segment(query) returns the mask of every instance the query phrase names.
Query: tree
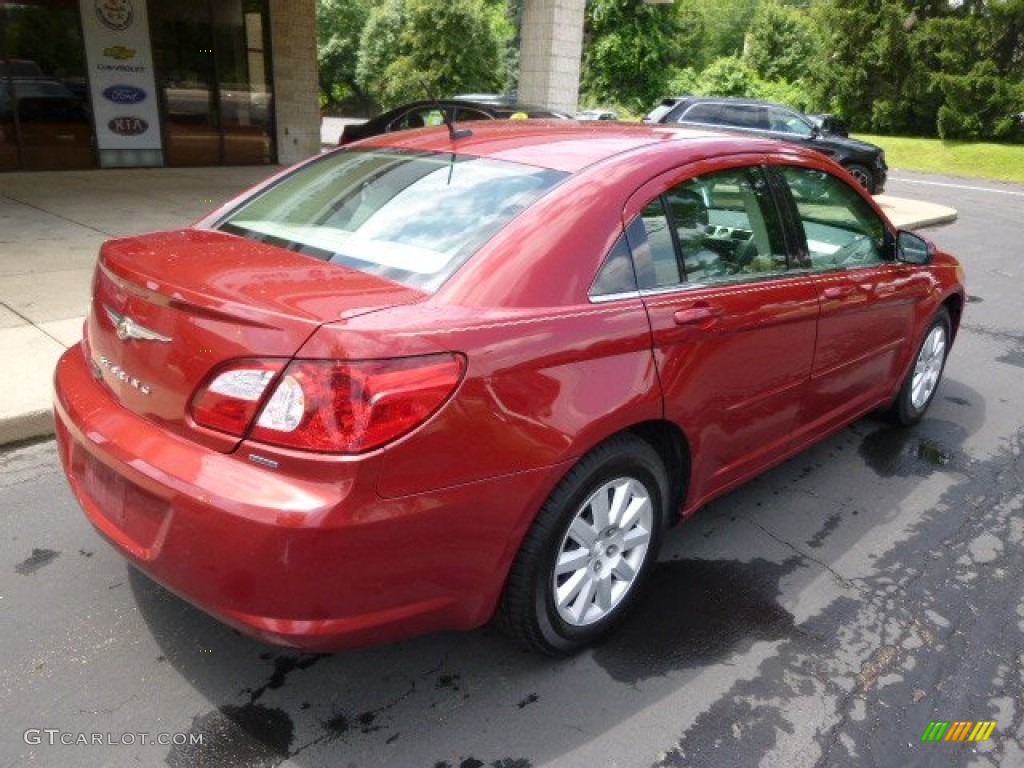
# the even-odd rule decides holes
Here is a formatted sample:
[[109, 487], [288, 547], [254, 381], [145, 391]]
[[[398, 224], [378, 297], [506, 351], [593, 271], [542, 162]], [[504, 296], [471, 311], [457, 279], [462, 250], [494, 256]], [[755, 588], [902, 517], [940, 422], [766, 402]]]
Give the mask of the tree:
[[743, 58], [763, 80], [795, 83], [807, 75], [808, 62], [812, 60], [819, 46], [814, 26], [804, 11], [782, 4], [777, 0], [766, 0], [759, 5], [754, 13], [746, 35]]
[[821, 37], [818, 59], [810, 68], [814, 102], [822, 109], [843, 115], [855, 130], [899, 130], [905, 126], [906, 85], [912, 70], [905, 23], [909, 15], [898, 0], [826, 0], [817, 7], [816, 21]]
[[387, 0], [370, 12], [359, 53], [357, 80], [383, 109], [402, 102], [469, 91], [497, 91], [504, 86], [503, 42], [499, 37], [499, 27], [494, 21], [493, 9], [480, 0]]
[[366, 93], [356, 77], [360, 40], [369, 15], [369, 3], [365, 0], [318, 0], [317, 6], [319, 82], [321, 105], [328, 111], [336, 111], [344, 102], [355, 101], [358, 109], [368, 107]]
[[582, 69], [582, 89], [585, 99], [595, 103], [619, 104], [636, 111], [645, 111], [665, 95], [670, 76], [684, 58], [681, 54], [686, 48], [674, 6], [645, 4], [640, 0], [593, 0], [586, 7], [585, 36], [587, 42]]
[[728, 56], [717, 59], [708, 66], [699, 76], [696, 88], [697, 92], [704, 95], [743, 97], [753, 97], [757, 95], [757, 72], [737, 56]]

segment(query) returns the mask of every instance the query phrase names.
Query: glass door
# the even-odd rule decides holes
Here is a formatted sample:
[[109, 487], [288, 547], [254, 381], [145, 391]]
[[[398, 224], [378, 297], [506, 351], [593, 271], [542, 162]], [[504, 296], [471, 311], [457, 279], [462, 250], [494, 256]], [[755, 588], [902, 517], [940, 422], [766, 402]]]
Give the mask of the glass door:
[[153, 3], [150, 8], [154, 57], [165, 116], [164, 125], [164, 149], [167, 166], [183, 166], [230, 164], [265, 164], [273, 161], [271, 90], [268, 83], [265, 38], [266, 4], [264, 0], [179, 0], [174, 3]]
[[77, 1], [71, 0], [20, 0], [16, 3], [0, 3], [0, 170], [53, 170], [95, 168], [95, 142], [86, 74], [87, 70]]

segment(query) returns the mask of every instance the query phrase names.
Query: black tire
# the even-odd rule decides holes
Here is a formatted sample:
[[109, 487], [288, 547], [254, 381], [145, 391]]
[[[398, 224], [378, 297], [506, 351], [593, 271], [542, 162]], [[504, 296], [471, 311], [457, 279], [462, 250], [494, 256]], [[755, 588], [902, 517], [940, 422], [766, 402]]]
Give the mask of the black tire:
[[898, 394], [889, 408], [888, 415], [899, 424], [906, 426], [916, 423], [922, 418], [934, 397], [941, 379], [952, 338], [950, 317], [947, 309], [943, 307], [933, 317], [916, 352], [913, 362], [902, 384]]
[[[618, 625], [631, 607], [656, 560], [666, 522], [669, 486], [663, 461], [649, 444], [633, 435], [620, 435], [592, 449], [567, 473], [544, 503], [513, 562], [496, 616], [496, 623], [519, 644], [530, 650], [553, 656], [568, 656], [597, 641]], [[622, 528], [614, 518], [620, 509], [635, 510]], [[606, 502], [609, 509], [607, 523], [599, 518]]]
[[870, 169], [860, 164], [855, 163], [851, 163], [844, 166], [847, 171], [853, 176], [862, 187], [872, 194], [874, 193], [874, 176]]

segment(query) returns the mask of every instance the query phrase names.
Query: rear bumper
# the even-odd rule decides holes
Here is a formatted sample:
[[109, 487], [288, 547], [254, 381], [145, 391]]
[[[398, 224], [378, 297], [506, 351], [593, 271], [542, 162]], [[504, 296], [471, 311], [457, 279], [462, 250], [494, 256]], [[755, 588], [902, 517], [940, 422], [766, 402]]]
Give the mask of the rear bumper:
[[469, 628], [487, 622], [496, 604], [509, 565], [530, 520], [562, 469], [552, 467], [402, 498], [384, 499], [375, 490], [382, 460], [379, 455], [357, 458], [299, 456], [302, 472], [274, 470], [248, 460], [254, 446], [243, 443], [233, 454], [220, 453], [173, 434], [121, 407], [102, 383], [93, 378], [79, 346], [66, 351], [55, 372], [56, 431], [62, 463], [76, 497], [95, 528], [141, 570], [196, 606], [245, 632], [271, 642], [317, 652], [387, 641], [441, 629]]

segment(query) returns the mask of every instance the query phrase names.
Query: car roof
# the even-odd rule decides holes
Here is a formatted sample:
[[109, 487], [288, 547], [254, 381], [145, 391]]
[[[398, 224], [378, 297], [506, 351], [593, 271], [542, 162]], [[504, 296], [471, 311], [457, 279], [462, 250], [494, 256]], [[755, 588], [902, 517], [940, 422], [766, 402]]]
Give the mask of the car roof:
[[591, 165], [655, 144], [673, 142], [678, 144], [681, 164], [688, 160], [741, 152], [783, 152], [813, 155], [792, 145], [765, 138], [743, 136], [719, 130], [676, 127], [662, 124], [561, 120], [520, 120], [516, 121], [487, 121], [455, 124], [457, 128], [471, 131], [470, 135], [452, 140], [445, 126], [391, 133], [372, 137], [360, 143], [360, 147], [389, 147], [413, 151], [454, 152], [460, 155], [486, 157], [539, 166], [574, 174]]
[[560, 114], [558, 111], [539, 105], [497, 98], [477, 100], [457, 97], [452, 98], [426, 99], [405, 103], [395, 107], [381, 115], [388, 115], [395, 113], [402, 113], [410, 109], [437, 107], [465, 106], [473, 107], [486, 111], [524, 111], [544, 112], [552, 114]]
[[686, 96], [675, 97], [670, 100], [676, 104], [684, 102], [716, 103], [748, 105], [767, 106], [782, 108], [799, 113], [799, 111], [788, 105], [776, 102], [760, 99], [744, 97], [724, 96], [706, 96], [688, 95]]

